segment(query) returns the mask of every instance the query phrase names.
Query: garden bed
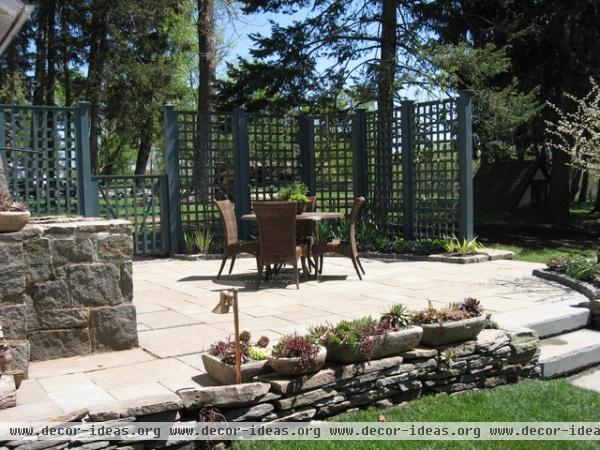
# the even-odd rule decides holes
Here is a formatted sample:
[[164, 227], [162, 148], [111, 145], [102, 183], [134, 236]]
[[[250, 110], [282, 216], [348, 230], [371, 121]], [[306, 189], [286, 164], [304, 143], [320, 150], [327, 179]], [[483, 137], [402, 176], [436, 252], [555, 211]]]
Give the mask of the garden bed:
[[468, 255], [462, 256], [450, 255], [445, 253], [426, 255], [387, 253], [367, 251], [358, 253], [360, 257], [378, 259], [417, 261], [426, 261], [450, 263], [461, 264], [465, 264], [478, 263], [505, 259], [512, 260], [514, 256], [514, 252], [498, 249], [490, 249], [486, 248], [481, 250], [475, 255]]
[[573, 278], [565, 274], [547, 270], [537, 269], [533, 269], [533, 275], [550, 281], [553, 281], [571, 288], [579, 292], [587, 297], [591, 300], [600, 300], [600, 289], [595, 287], [593, 284]]

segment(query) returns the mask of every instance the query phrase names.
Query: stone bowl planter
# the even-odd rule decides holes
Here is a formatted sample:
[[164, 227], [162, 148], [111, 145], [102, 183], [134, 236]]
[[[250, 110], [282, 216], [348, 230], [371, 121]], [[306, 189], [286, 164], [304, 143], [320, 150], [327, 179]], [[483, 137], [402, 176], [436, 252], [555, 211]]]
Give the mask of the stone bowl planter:
[[[201, 356], [206, 373], [214, 380], [224, 385], [236, 384], [235, 370], [235, 366], [223, 362], [218, 358], [205, 352]], [[241, 373], [242, 383], [251, 382], [253, 377], [267, 373], [271, 371], [268, 360], [258, 361], [248, 362], [241, 365]]]
[[311, 362], [310, 362], [308, 367], [301, 371], [300, 361], [300, 357], [292, 358], [279, 358], [273, 357], [269, 360], [271, 368], [276, 372], [283, 375], [300, 375], [312, 373], [319, 371], [325, 363], [327, 356], [327, 348], [320, 346], [319, 352]]
[[[390, 332], [385, 336], [378, 339], [373, 348], [373, 353], [371, 359], [379, 359], [400, 354], [417, 346], [421, 340], [423, 332], [422, 328], [418, 326], [413, 326], [402, 330]], [[369, 358], [360, 349], [358, 345], [351, 346], [347, 345], [337, 345], [335, 346], [327, 346], [327, 359], [331, 361], [347, 363], [367, 361]]]
[[421, 342], [422, 346], [435, 347], [448, 344], [462, 342], [475, 339], [479, 333], [483, 330], [486, 320], [484, 315], [479, 317], [472, 318], [456, 321], [450, 321], [441, 323], [427, 324], [422, 324], [423, 333]]
[[4, 233], [9, 232], [15, 232], [21, 230], [29, 222], [30, 218], [30, 211], [5, 211], [0, 213], [0, 232]]

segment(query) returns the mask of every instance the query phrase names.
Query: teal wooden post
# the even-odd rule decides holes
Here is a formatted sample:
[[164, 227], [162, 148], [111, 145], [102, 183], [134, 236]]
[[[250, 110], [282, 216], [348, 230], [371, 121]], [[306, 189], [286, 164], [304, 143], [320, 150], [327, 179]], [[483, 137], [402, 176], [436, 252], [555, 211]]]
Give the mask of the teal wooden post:
[[309, 195], [316, 195], [316, 183], [315, 162], [314, 139], [314, 129], [313, 118], [304, 113], [298, 116], [299, 124], [299, 142], [302, 170], [301, 172], [303, 181], [306, 185], [308, 187]]
[[[179, 161], [177, 143], [177, 117], [173, 105], [165, 105], [164, 110], [165, 163], [168, 180], [168, 219], [166, 224], [160, 226], [166, 226], [169, 230], [169, 245], [168, 249], [170, 254], [177, 253], [183, 251], [183, 233], [181, 225], [180, 190], [179, 167]], [[161, 213], [161, 219], [164, 217]]]
[[367, 143], [367, 126], [366, 111], [363, 109], [358, 109], [352, 119], [352, 128], [351, 145], [353, 157], [353, 169], [354, 197], [362, 196], [367, 197], [368, 193], [368, 166]]
[[161, 233], [162, 249], [170, 252], [171, 244], [170, 227], [168, 226], [170, 218], [169, 197], [169, 189], [168, 176], [163, 174], [159, 176], [160, 196], [160, 229]]
[[403, 211], [403, 234], [405, 240], [414, 240], [415, 236], [415, 209], [416, 203], [414, 181], [414, 161], [415, 141], [414, 137], [415, 133], [414, 106], [414, 102], [410, 101], [403, 101], [401, 105], [401, 145], [402, 169]]
[[474, 219], [473, 204], [472, 143], [472, 94], [462, 90], [458, 99], [458, 124], [457, 143], [459, 159], [460, 208], [459, 209], [459, 238], [473, 239], [473, 224]]
[[77, 113], [77, 125], [78, 137], [76, 156], [78, 203], [78, 214], [88, 217], [98, 217], [100, 214], [99, 201], [99, 191], [98, 182], [92, 180], [91, 163], [90, 134], [90, 106], [89, 102], [79, 102]]
[[236, 110], [232, 116], [232, 127], [233, 133], [235, 176], [234, 180], [235, 202], [235, 209], [241, 240], [248, 240], [250, 237], [250, 223], [240, 220], [241, 215], [250, 213], [250, 203], [251, 205], [249, 182], [249, 155], [248, 114], [241, 110]]

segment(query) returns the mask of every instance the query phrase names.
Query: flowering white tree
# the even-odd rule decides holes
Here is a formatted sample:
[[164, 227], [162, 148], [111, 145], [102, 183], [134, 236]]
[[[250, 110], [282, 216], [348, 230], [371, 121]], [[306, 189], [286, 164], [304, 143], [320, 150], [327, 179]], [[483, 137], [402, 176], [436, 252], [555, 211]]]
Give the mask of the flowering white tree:
[[551, 146], [570, 155], [572, 165], [596, 173], [600, 173], [600, 88], [594, 80], [590, 79], [592, 87], [588, 94], [580, 98], [565, 93], [566, 98], [572, 102], [575, 107], [572, 111], [564, 111], [551, 104], [549, 105], [557, 113], [557, 120], [553, 122], [546, 121], [546, 131], [551, 138], [550, 142]]

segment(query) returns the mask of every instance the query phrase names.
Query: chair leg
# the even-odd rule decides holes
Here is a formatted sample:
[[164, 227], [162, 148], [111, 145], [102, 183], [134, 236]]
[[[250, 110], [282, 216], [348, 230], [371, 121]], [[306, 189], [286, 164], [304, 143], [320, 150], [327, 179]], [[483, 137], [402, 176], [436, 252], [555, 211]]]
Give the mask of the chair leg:
[[319, 260], [319, 264], [318, 262], [319, 268], [318, 270], [321, 275], [323, 272], [324, 255], [320, 255]]
[[310, 271], [308, 267], [307, 266], [306, 258], [305, 257], [301, 257], [301, 262], [303, 273], [304, 276], [308, 276], [310, 273]]
[[357, 255], [356, 260], [364, 276], [366, 273], [358, 256]]
[[262, 278], [263, 265], [260, 261], [258, 264], [258, 274], [256, 286], [256, 290], [258, 290], [260, 285], [261, 278]]
[[217, 277], [217, 279], [219, 279], [221, 275], [224, 268], [225, 264], [227, 260], [227, 256], [228, 255], [224, 254], [222, 260], [222, 261]]
[[231, 274], [236, 260], [237, 255], [235, 253], [232, 257], [231, 263], [229, 271], [229, 274]]
[[299, 272], [297, 262], [296, 262], [293, 267], [294, 267], [295, 279], [297, 290], [299, 290]]
[[355, 257], [352, 256], [351, 259], [353, 263], [355, 270], [360, 280], [362, 280], [362, 276], [358, 266]]

